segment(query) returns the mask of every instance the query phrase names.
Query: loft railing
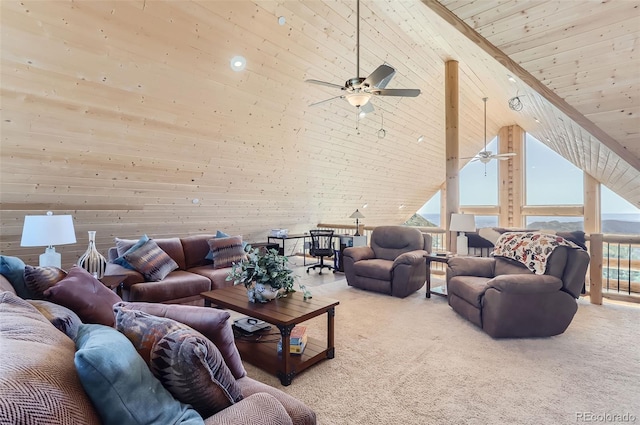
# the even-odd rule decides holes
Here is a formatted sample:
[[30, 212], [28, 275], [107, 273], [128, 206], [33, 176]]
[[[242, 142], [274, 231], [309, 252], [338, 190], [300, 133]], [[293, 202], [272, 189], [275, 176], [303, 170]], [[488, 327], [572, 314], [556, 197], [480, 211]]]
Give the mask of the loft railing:
[[[587, 293], [590, 297], [591, 303], [601, 304], [603, 297], [613, 299], [635, 302], [640, 302], [640, 236], [634, 235], [592, 234], [586, 236], [589, 253], [591, 257], [590, 270], [587, 276]], [[415, 227], [421, 231], [430, 234], [433, 240], [432, 251], [446, 251], [446, 231], [440, 228], [430, 227]], [[332, 229], [338, 233], [354, 235], [356, 229], [354, 225], [319, 223], [316, 227], [324, 229]], [[366, 235], [370, 240], [370, 233], [376, 227], [360, 225], [360, 235]], [[436, 267], [432, 270], [439, 275], [444, 273]]]

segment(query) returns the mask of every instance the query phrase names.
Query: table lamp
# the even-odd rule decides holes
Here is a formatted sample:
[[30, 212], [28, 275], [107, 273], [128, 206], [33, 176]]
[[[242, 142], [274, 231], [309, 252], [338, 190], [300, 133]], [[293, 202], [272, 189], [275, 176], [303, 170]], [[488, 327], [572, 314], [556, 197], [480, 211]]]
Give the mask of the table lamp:
[[465, 234], [465, 232], [472, 232], [476, 230], [475, 223], [475, 218], [473, 214], [459, 214], [453, 213], [451, 216], [451, 220], [449, 226], [450, 231], [460, 232], [460, 233], [456, 241], [458, 255], [468, 255], [468, 239]]
[[76, 243], [75, 233], [73, 223], [73, 219], [71, 215], [60, 215], [56, 216], [50, 211], [45, 215], [29, 215], [25, 216], [21, 241], [20, 246], [27, 247], [35, 247], [42, 246], [46, 247], [45, 252], [39, 256], [39, 267], [54, 266], [61, 268], [61, 254], [55, 251], [54, 245], [59, 245]]
[[350, 218], [355, 218], [356, 220], [356, 234], [355, 232], [354, 236], [360, 236], [359, 231], [359, 219], [364, 218], [365, 218], [363, 214], [357, 209], [350, 215]]

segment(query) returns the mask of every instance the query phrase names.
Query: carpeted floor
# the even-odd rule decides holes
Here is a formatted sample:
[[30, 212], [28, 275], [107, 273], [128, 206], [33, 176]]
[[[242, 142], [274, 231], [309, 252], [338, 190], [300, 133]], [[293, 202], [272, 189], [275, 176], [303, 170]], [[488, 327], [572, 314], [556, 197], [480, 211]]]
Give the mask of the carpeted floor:
[[[246, 363], [249, 376], [274, 386], [304, 401], [316, 411], [319, 424], [573, 424], [582, 422], [625, 423], [610, 415], [633, 415], [636, 423], [640, 423], [640, 306], [607, 302], [602, 306], [590, 305], [587, 300], [580, 300], [577, 314], [566, 333], [552, 338], [494, 340], [451, 310], [445, 298], [437, 297], [426, 299], [424, 288], [404, 300], [347, 287], [343, 274], [310, 276], [303, 279], [314, 295], [337, 299], [341, 303], [336, 309], [336, 357], [318, 364], [298, 375], [290, 386], [284, 388], [276, 378]], [[325, 338], [326, 316], [306, 322], [312, 336]]]

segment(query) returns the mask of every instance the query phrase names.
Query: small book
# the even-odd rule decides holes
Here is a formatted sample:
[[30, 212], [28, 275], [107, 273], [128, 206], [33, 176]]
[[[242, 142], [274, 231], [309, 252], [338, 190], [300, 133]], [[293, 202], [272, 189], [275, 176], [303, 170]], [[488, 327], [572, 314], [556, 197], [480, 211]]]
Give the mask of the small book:
[[302, 343], [306, 343], [307, 339], [307, 330], [306, 326], [302, 325], [296, 325], [292, 330], [290, 336], [290, 345], [301, 345]]
[[[298, 345], [299, 344], [294, 345], [290, 345], [290, 351], [289, 349], [290, 354], [303, 354], [304, 350], [306, 346], [306, 341], [305, 343]], [[282, 351], [282, 342], [280, 339], [277, 344], [277, 352], [279, 355]]]

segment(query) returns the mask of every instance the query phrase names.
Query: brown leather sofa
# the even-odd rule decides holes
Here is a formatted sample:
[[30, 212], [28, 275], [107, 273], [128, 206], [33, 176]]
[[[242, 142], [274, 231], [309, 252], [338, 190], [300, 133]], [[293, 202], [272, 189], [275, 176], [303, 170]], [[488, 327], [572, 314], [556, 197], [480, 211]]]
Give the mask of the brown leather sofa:
[[497, 257], [455, 257], [448, 260], [447, 275], [448, 303], [457, 313], [478, 326], [494, 338], [509, 337], [542, 337], [560, 334], [566, 330], [577, 310], [577, 299], [584, 284], [586, 272], [590, 259], [588, 253], [583, 250], [561, 246], [556, 248], [549, 257], [545, 274], [541, 275], [535, 274], [522, 264], [509, 259]]
[[379, 226], [372, 231], [370, 246], [345, 248], [343, 257], [344, 269], [348, 285], [363, 289], [389, 294], [393, 296], [403, 298], [420, 289], [426, 283], [426, 261], [424, 257], [431, 251], [432, 240], [430, 235], [424, 234], [417, 229], [404, 226]]
[[[204, 305], [200, 293], [209, 290], [232, 286], [233, 282], [225, 280], [231, 268], [214, 269], [212, 261], [205, 258], [210, 250], [208, 240], [213, 239], [215, 235], [194, 235], [182, 238], [153, 239], [178, 265], [178, 269], [174, 270], [163, 280], [156, 282], [147, 282], [142, 274], [111, 262], [118, 257], [117, 247], [113, 247], [109, 249], [105, 275], [124, 275], [120, 294], [123, 300], [141, 302], [155, 302], [179, 304], [189, 304]], [[138, 241], [131, 239], [131, 245]]]

